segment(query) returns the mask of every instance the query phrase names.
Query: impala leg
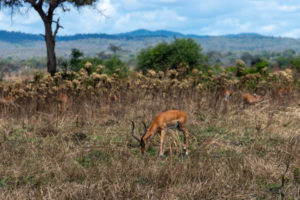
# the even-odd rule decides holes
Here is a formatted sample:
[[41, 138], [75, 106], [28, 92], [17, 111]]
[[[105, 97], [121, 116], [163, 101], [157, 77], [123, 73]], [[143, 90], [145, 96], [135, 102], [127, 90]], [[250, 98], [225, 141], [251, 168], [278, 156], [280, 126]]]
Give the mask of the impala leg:
[[188, 147], [188, 133], [185, 127], [186, 126], [182, 126], [180, 127], [182, 132], [183, 132], [184, 136], [184, 147], [185, 153], [187, 156], [189, 152]]
[[160, 150], [160, 156], [163, 156], [164, 154], [164, 148], [163, 150], [164, 146], [163, 148], [164, 144], [164, 140], [166, 131], [164, 128], [162, 131], [161, 129], [161, 135]]

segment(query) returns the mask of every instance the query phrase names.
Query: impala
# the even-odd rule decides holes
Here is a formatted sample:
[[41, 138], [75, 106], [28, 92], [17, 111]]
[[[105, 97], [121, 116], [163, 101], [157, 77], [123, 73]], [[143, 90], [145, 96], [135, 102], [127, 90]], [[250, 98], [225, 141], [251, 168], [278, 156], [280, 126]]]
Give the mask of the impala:
[[5, 106], [11, 106], [15, 108], [16, 108], [15, 99], [14, 97], [10, 96], [4, 98], [0, 98], [0, 104], [4, 105]]
[[132, 122], [132, 136], [140, 143], [141, 149], [141, 153], [144, 154], [145, 149], [149, 146], [150, 140], [157, 132], [160, 132], [161, 136], [160, 141], [160, 156], [163, 156], [164, 152], [164, 143], [165, 135], [168, 129], [178, 129], [178, 130], [183, 132], [184, 136], [184, 149], [187, 156], [188, 154], [188, 133], [186, 129], [186, 121], [187, 115], [183, 111], [177, 110], [170, 110], [160, 114], [155, 117], [153, 122], [149, 128], [148, 130], [146, 126], [146, 125], [143, 121], [145, 132], [140, 139], [134, 135], [134, 131], [135, 125], [133, 121]]
[[65, 113], [67, 107], [68, 97], [66, 94], [62, 93], [61, 93], [57, 96], [57, 100], [60, 106], [60, 113]]
[[116, 103], [118, 99], [116, 95], [117, 94], [115, 94], [111, 92], [108, 97], [108, 101], [111, 103]]
[[281, 98], [283, 98], [283, 97], [288, 95], [288, 91], [285, 89], [282, 88], [277, 91], [277, 95]]
[[244, 94], [243, 94], [242, 98], [243, 98], [244, 105], [247, 104], [253, 104], [261, 101], [261, 97], [255, 94], [253, 95], [251, 95], [248, 93]]
[[229, 98], [232, 93], [232, 91], [228, 89], [224, 89], [226, 90], [222, 90], [224, 91], [222, 92], [224, 96], [224, 101], [227, 102], [228, 102]]

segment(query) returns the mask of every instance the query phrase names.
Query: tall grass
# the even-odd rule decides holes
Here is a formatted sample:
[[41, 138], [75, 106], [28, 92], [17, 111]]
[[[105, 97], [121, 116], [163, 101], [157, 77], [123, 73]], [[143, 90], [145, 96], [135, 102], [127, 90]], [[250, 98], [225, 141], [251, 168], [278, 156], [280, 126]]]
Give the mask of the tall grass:
[[[89, 84], [83, 89], [77, 87], [68, 88], [68, 82], [56, 85], [29, 86], [36, 89], [25, 89], [30, 85], [15, 85], [9, 90], [2, 90], [3, 97], [17, 89], [27, 93], [15, 100], [16, 107], [1, 104], [0, 131], [0, 199], [283, 199], [298, 199], [300, 195], [299, 175], [300, 161], [300, 123], [299, 90], [294, 88], [289, 94], [283, 97], [276, 96], [275, 87], [270, 87], [262, 102], [242, 108], [241, 94], [247, 89], [236, 87], [228, 102], [223, 101], [221, 90], [209, 85], [206, 89], [198, 90], [194, 87], [183, 85], [184, 81], [170, 81], [165, 89], [162, 83], [142, 78], [121, 82], [111, 81], [111, 86], [104, 87], [100, 90], [96, 86], [91, 88]], [[187, 128], [190, 135], [189, 145], [191, 153], [187, 158], [182, 154], [183, 134], [174, 130], [167, 131], [164, 157], [158, 157], [159, 143], [159, 134], [154, 137], [149, 148], [143, 157], [140, 153], [139, 145], [130, 135], [132, 119], [138, 124], [137, 130], [143, 132], [142, 120], [149, 125], [157, 114], [169, 109], [182, 109], [188, 114]], [[68, 94], [67, 112], [61, 112], [57, 95], [62, 92]], [[145, 81], [138, 87], [132, 87], [133, 81]], [[108, 98], [113, 93], [118, 99]], [[109, 82], [108, 78], [101, 77], [101, 83], [104, 80]]]

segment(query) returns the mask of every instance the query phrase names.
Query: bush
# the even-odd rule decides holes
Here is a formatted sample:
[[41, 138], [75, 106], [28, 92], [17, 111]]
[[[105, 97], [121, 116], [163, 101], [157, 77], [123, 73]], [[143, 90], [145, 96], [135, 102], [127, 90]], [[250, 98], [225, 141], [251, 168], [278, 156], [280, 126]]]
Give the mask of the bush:
[[269, 66], [270, 64], [266, 59], [262, 58], [258, 60], [255, 64], [255, 68], [253, 68], [253, 67], [248, 70], [248, 74], [249, 73], [253, 74], [258, 73], [264, 76], [267, 76], [269, 72], [270, 67]]
[[[105, 64], [104, 63], [103, 59], [96, 57], [84, 57], [84, 53], [79, 50], [74, 48], [72, 50], [70, 62], [70, 70], [79, 72], [78, 71], [82, 68], [86, 66], [85, 65], [86, 63], [90, 63], [92, 64], [91, 68], [89, 68], [88, 74], [90, 74], [96, 71], [96, 66], [101, 65]], [[68, 67], [68, 63], [64, 62], [61, 63], [61, 64], [63, 71], [69, 71]]]
[[79, 65], [79, 64], [82, 60], [83, 56], [84, 58], [84, 53], [79, 50], [75, 48], [73, 49], [72, 49], [70, 62], [71, 70], [76, 71], [78, 71], [82, 68]]
[[207, 59], [202, 53], [202, 49], [200, 45], [196, 43], [193, 39], [186, 39], [175, 39], [172, 43], [168, 44], [167, 42], [163, 42], [158, 44], [154, 47], [150, 47], [147, 49], [143, 49], [140, 53], [137, 58], [137, 69], [145, 72], [150, 69], [157, 71], [165, 71], [168, 69], [176, 69], [180, 64], [184, 64], [189, 66], [189, 71], [196, 68], [203, 70], [205, 68]]
[[122, 77], [126, 76], [129, 70], [128, 66], [115, 55], [110, 58], [110, 59], [105, 62], [105, 68], [104, 72], [108, 74], [112, 74], [115, 73], [119, 74], [120, 77]]
[[298, 56], [291, 60], [291, 64], [293, 68], [295, 68], [299, 73], [300, 71], [300, 55], [298, 55]]

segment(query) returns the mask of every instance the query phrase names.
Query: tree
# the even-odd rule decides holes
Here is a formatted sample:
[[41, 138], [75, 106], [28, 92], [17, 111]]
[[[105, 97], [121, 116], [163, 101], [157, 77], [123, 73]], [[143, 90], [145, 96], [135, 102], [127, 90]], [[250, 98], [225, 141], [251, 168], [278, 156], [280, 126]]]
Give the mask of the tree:
[[109, 74], [118, 73], [120, 77], [125, 77], [129, 70], [128, 66], [115, 55], [110, 58], [110, 59], [105, 62], [105, 72]]
[[300, 71], [300, 55], [297, 56], [293, 59], [291, 61], [291, 66], [297, 70], [299, 73]]
[[74, 71], [79, 71], [80, 69], [79, 63], [81, 62], [84, 56], [84, 53], [79, 50], [80, 49], [73, 48], [71, 53], [71, 57], [70, 61], [71, 69]]
[[[56, 36], [60, 28], [64, 28], [59, 24], [59, 18], [54, 20], [55, 9], [60, 8], [64, 12], [71, 10], [65, 6], [72, 5], [78, 8], [85, 6], [90, 6], [94, 4], [97, 0], [0, 0], [0, 8], [6, 7], [11, 9], [11, 15], [12, 15], [21, 8], [30, 6], [38, 13], [42, 20], [44, 24], [45, 32], [44, 38], [46, 43], [47, 55], [47, 71], [53, 75], [55, 74], [56, 70], [56, 65], [55, 42]], [[55, 30], [52, 29], [52, 24], [55, 24]]]
[[253, 56], [248, 52], [244, 52], [241, 56], [241, 60], [242, 60], [247, 64], [245, 65], [250, 65], [253, 59]]
[[182, 38], [184, 39], [176, 39], [171, 43], [163, 42], [156, 45], [156, 46], [141, 50], [137, 58], [137, 69], [145, 72], [148, 69], [153, 69], [157, 71], [160, 70], [164, 71], [168, 69], [175, 69], [181, 64], [185, 64], [189, 66], [189, 70], [192, 70], [194, 68], [204, 69], [207, 62], [206, 57], [202, 53], [202, 49], [200, 45], [196, 43], [193, 39], [188, 39]]
[[122, 50], [121, 46], [113, 45], [115, 44], [110, 43], [108, 49], [113, 52], [114, 56], [118, 51], [122, 51]]

